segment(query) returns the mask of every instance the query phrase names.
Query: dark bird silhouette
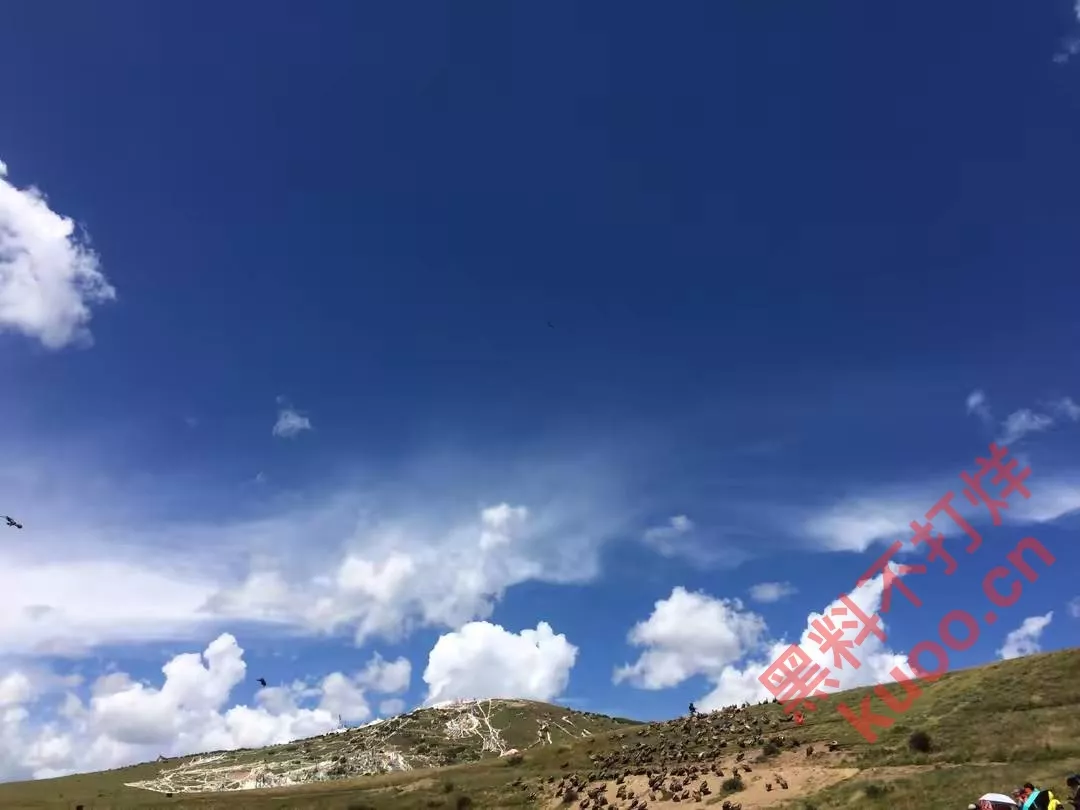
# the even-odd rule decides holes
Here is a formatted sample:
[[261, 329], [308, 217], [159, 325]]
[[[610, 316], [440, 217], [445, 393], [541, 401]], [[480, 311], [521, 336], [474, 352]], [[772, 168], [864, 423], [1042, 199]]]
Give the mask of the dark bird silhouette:
[[267, 683], [264, 678], [258, 678], [257, 681], [262, 687], [266, 687]]
[[4, 516], [7, 522], [7, 526], [14, 527], [18, 529], [22, 529], [23, 525], [15, 520], [9, 516]]

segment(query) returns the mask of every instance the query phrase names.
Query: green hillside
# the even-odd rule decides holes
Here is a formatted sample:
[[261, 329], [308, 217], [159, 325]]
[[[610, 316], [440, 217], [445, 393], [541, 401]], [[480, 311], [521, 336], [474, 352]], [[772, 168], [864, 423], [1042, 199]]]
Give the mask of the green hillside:
[[[525, 701], [488, 701], [453, 709], [426, 709], [377, 725], [267, 749], [213, 754], [95, 774], [0, 786], [0, 808], [152, 808], [341, 808], [379, 810], [394, 808], [609, 807], [660, 810], [685, 806], [835, 810], [842, 808], [962, 808], [985, 791], [1008, 791], [1026, 780], [1046, 784], [1065, 798], [1064, 775], [1080, 769], [1080, 650], [1066, 650], [946, 674], [936, 682], [919, 684], [923, 692], [902, 716], [888, 711], [878, 696], [873, 698], [873, 710], [895, 720], [871, 745], [837, 713], [840, 702], [855, 707], [874, 690], [860, 689], [829, 698], [798, 728], [776, 703], [730, 709], [698, 718], [644, 724]], [[307, 784], [254, 790], [230, 790], [254, 773], [268, 784], [290, 780]], [[546, 722], [552, 741], [537, 743], [537, 730]], [[226, 792], [194, 793], [180, 791], [209, 787]], [[355, 773], [378, 770], [391, 772], [355, 777]], [[142, 782], [158, 791], [125, 785]], [[515, 747], [520, 755], [498, 756]]]

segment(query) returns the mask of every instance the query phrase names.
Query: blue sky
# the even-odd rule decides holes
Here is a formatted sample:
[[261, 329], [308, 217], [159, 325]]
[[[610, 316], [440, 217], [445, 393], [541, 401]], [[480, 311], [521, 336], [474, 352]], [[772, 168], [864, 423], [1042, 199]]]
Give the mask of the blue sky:
[[[26, 524], [5, 532], [0, 559], [0, 708], [7, 707], [2, 776], [47, 775], [187, 750], [257, 743], [319, 729], [340, 713], [357, 722], [429, 700], [508, 693], [563, 699], [586, 709], [650, 718], [749, 695], [776, 642], [793, 639], [949, 488], [966, 508], [959, 476], [999, 438], [1032, 469], [1030, 502], [1017, 502], [954, 573], [910, 577], [926, 606], [893, 606], [888, 640], [851, 682], [881, 677], [952, 608], [983, 603], [981, 579], [1024, 536], [1035, 535], [1058, 559], [953, 667], [997, 659], [1011, 630], [1045, 650], [1073, 644], [1080, 622], [1074, 576], [1080, 488], [1076, 290], [1080, 13], [1067, 2], [994, 3], [766, 7], [760, 4], [609, 5], [262, 3], [207, 9], [117, 1], [95, 9], [50, 1], [8, 9], [0, 36], [0, 162], [0, 370], [7, 385], [0, 401], [1, 507]], [[762, 583], [779, 583], [770, 602], [751, 596]]]

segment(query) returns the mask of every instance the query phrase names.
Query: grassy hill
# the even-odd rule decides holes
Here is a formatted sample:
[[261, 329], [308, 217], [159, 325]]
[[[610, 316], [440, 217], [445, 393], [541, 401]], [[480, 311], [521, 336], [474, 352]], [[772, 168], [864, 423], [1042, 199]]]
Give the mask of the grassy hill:
[[[932, 683], [920, 683], [922, 693], [907, 712], [897, 716], [874, 696], [873, 711], [895, 718], [874, 744], [867, 743], [837, 712], [839, 702], [855, 707], [872, 689], [853, 690], [825, 701], [797, 728], [775, 703], [721, 712], [696, 719], [644, 724], [525, 701], [488, 701], [451, 708], [421, 710], [384, 723], [257, 751], [225, 752], [60, 779], [0, 785], [0, 807], [7, 808], [238, 808], [328, 808], [379, 810], [394, 808], [609, 807], [661, 810], [694, 806], [722, 808], [725, 802], [741, 804], [743, 810], [781, 806], [797, 810], [838, 810], [842, 808], [962, 808], [986, 791], [1008, 791], [1027, 780], [1045, 784], [1065, 798], [1064, 775], [1080, 770], [1080, 650], [1067, 650], [950, 673]], [[227, 790], [259, 781], [283, 786], [254, 790]], [[537, 744], [537, 729], [546, 721], [552, 743]], [[498, 756], [511, 747], [520, 750], [520, 756]], [[228, 792], [189, 793], [194, 788]]]

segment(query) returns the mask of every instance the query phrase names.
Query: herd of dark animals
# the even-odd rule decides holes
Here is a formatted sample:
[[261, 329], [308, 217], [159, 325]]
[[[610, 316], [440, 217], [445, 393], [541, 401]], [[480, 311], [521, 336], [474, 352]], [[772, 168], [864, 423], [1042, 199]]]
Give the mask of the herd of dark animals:
[[[648, 725], [636, 731], [614, 733], [615, 740], [642, 738], [635, 743], [622, 745], [620, 751], [599, 755], [590, 754], [591, 771], [566, 773], [555, 785], [556, 776], [548, 777], [547, 782], [555, 788], [554, 795], [567, 805], [576, 803], [581, 809], [647, 810], [650, 801], [700, 803], [716, 791], [728, 791], [733, 780], [741, 786], [741, 774], [753, 772], [754, 768], [745, 758], [754, 747], [777, 755], [785, 749], [796, 750], [803, 746], [801, 741], [781, 732], [782, 721], [753, 714], [749, 703], [702, 715], [691, 703], [687, 717]], [[765, 783], [765, 791], [786, 791], [790, 786], [781, 773], [774, 772], [771, 780]], [[636, 791], [630, 786], [630, 777], [643, 777], [647, 782]], [[741, 803], [723, 800], [721, 810], [741, 810]], [[721, 768], [720, 759], [734, 752], [734, 763]], [[835, 740], [826, 744], [828, 751], [837, 752], [841, 745]], [[608, 785], [615, 785], [615, 800], [608, 799]], [[805, 746], [806, 757], [813, 756], [814, 746]], [[520, 781], [516, 785], [527, 790], [529, 786]], [[710, 786], [709, 779], [716, 781], [716, 788]]]
[[[745, 759], [750, 749], [762, 748], [758, 768], [768, 764], [768, 755], [801, 748], [801, 740], [781, 733], [782, 720], [755, 716], [749, 703], [702, 715], [691, 702], [687, 717], [650, 725], [635, 732], [616, 732], [615, 739], [624, 740], [631, 735], [652, 740], [622, 745], [618, 752], [588, 756], [593, 768], [589, 773], [574, 772], [563, 776], [556, 786], [554, 795], [565, 805], [575, 804], [583, 810], [606, 808], [613, 810], [648, 810], [649, 802], [716, 803], [716, 799], [705, 801], [714, 791], [708, 779], [720, 780], [721, 793], [740, 790], [731, 782], [754, 769]], [[1080, 810], [1080, 775], [1070, 775], [1066, 781], [1071, 796], [1063, 804], [1050, 790], [1027, 783], [1012, 794], [1017, 807], [1027, 810]], [[789, 783], [777, 771], [764, 786], [767, 792], [789, 790]], [[730, 767], [720, 768], [720, 758], [733, 750], [728, 746], [739, 748]], [[645, 777], [648, 786], [635, 791], [629, 785], [630, 777]], [[742, 804], [725, 798], [720, 810], [742, 810]], [[825, 744], [828, 752], [838, 752], [842, 746], [835, 739]], [[970, 805], [968, 810], [996, 810], [993, 806], [980, 803]], [[608, 789], [614, 783], [616, 790], [614, 800], [608, 800]], [[814, 745], [805, 746], [806, 758], [814, 756]], [[530, 788], [519, 779], [515, 784], [525, 790]], [[556, 777], [551, 775], [546, 782], [554, 785]], [[563, 770], [569, 769], [569, 762], [563, 764]]]

